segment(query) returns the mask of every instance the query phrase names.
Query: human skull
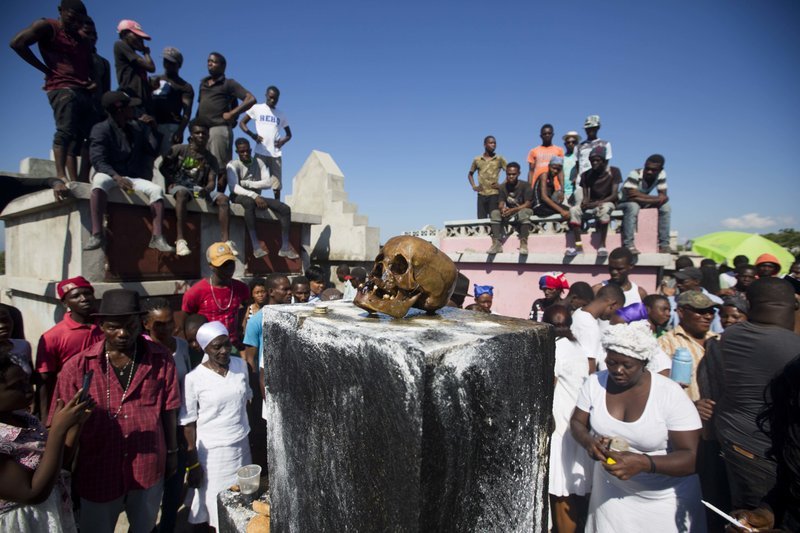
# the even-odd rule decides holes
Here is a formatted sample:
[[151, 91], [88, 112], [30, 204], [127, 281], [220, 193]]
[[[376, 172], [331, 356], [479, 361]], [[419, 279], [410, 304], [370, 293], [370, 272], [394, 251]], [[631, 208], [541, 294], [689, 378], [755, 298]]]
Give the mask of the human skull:
[[386, 242], [380, 254], [376, 257], [374, 266], [367, 281], [358, 288], [354, 303], [360, 307], [372, 312], [381, 312], [397, 318], [403, 318], [412, 306], [432, 313], [447, 304], [453, 292], [457, 275], [456, 266], [448, 256], [426, 240], [412, 236], [396, 236]]

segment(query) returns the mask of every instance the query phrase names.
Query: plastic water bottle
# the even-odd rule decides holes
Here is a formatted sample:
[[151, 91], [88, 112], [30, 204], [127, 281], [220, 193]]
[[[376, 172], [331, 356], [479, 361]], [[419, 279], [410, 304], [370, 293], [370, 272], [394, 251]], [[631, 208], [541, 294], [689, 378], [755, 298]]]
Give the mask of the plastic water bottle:
[[672, 380], [685, 385], [689, 385], [691, 383], [693, 363], [692, 357], [688, 349], [683, 347], [680, 347], [675, 350], [672, 361], [672, 366], [670, 376]]

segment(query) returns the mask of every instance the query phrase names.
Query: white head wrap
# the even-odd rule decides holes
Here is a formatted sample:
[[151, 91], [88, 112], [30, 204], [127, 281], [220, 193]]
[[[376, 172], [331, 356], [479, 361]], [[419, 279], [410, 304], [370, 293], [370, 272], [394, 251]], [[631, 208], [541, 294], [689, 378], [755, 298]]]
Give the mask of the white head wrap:
[[213, 321], [202, 325], [197, 331], [196, 336], [197, 341], [200, 346], [204, 350], [209, 343], [216, 338], [222, 335], [228, 336], [229, 333], [226, 327], [219, 321]]
[[658, 347], [657, 342], [650, 329], [647, 321], [639, 321], [628, 324], [620, 324], [609, 326], [605, 331], [603, 335], [602, 344], [604, 348], [642, 361], [647, 361], [653, 358]]

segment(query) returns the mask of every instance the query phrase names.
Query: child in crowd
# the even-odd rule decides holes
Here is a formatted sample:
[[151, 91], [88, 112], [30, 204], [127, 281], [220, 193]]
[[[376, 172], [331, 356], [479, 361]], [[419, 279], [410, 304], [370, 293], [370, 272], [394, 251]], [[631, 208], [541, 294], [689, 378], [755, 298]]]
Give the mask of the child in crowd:
[[261, 278], [256, 278], [250, 282], [250, 293], [252, 302], [247, 306], [242, 323], [242, 330], [245, 330], [249, 318], [256, 313], [267, 302], [267, 292], [265, 279]]
[[72, 510], [68, 484], [61, 474], [62, 464], [68, 464], [81, 426], [89, 416], [95, 404], [91, 397], [81, 398], [83, 390], [79, 390], [65, 406], [60, 398], [55, 403], [50, 430], [27, 411], [34, 397], [29, 374], [6, 352], [0, 355], [0, 473], [0, 531], [30, 531], [75, 532], [76, 528]]
[[563, 303], [569, 309], [571, 313], [578, 309], [582, 308], [595, 298], [591, 285], [585, 282], [575, 282], [569, 289], [568, 295], [564, 298]]

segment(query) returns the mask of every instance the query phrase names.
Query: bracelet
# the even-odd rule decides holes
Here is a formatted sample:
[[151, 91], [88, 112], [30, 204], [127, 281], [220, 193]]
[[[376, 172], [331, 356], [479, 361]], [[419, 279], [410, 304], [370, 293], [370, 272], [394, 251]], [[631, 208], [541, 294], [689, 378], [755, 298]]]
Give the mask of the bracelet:
[[185, 468], [186, 472], [188, 472], [196, 468], [200, 467], [200, 465], [199, 461], [194, 464], [188, 467]]
[[173, 449], [167, 450], [167, 454], [173, 454], [178, 453], [179, 449], [180, 448], [175, 448]]
[[653, 459], [650, 455], [646, 454], [642, 454], [649, 459], [650, 467], [649, 473], [656, 473], [656, 467], [655, 463]]

